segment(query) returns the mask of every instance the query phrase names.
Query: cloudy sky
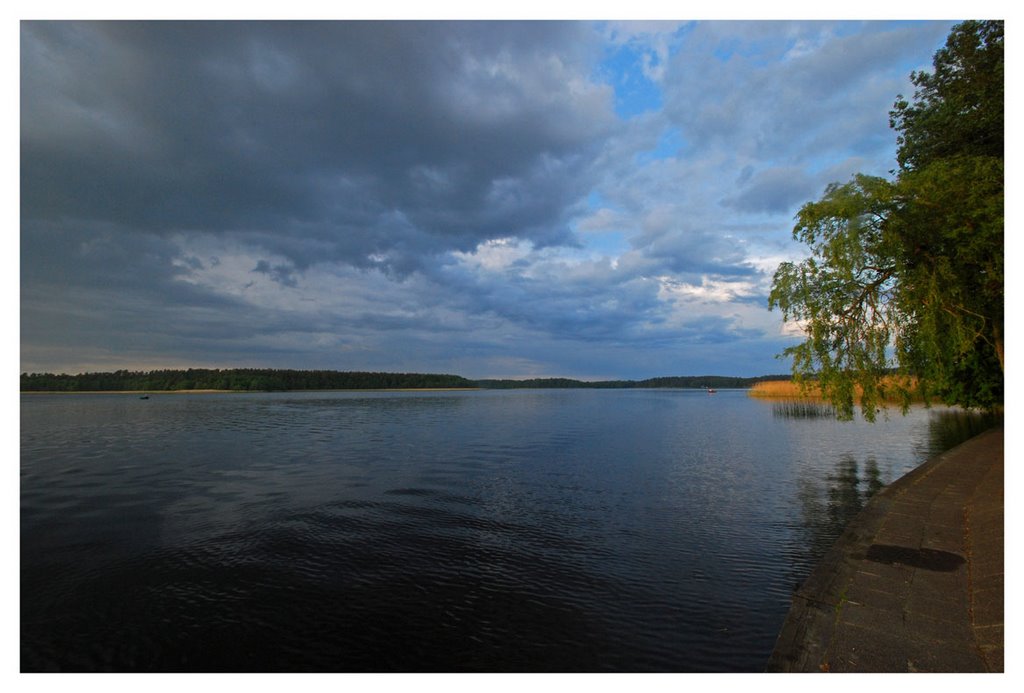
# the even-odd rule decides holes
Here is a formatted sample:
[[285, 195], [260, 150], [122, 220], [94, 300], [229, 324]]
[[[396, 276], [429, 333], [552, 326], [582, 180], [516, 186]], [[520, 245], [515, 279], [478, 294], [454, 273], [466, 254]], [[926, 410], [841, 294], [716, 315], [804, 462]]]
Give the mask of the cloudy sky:
[[20, 25], [20, 314], [22, 371], [70, 372], [168, 367], [262, 367], [444, 372], [473, 377], [641, 378], [665, 375], [755, 375], [788, 371], [789, 364], [774, 357], [795, 339], [766, 305], [772, 274], [780, 261], [802, 257], [803, 249], [791, 239], [794, 213], [833, 181], [846, 181], [855, 172], [883, 175], [895, 167], [895, 139], [887, 115], [897, 94], [911, 95], [910, 71], [928, 68], [952, 21], [500, 22], [113, 23], [29, 21]]

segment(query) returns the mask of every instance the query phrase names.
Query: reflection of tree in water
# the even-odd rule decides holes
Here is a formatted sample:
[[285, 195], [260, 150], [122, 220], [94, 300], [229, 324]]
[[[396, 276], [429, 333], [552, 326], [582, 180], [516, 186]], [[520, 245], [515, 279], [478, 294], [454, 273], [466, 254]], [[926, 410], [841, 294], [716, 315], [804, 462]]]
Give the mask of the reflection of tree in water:
[[[804, 478], [799, 481], [797, 495], [801, 512], [800, 533], [801, 541], [793, 556], [793, 567], [797, 584], [801, 582], [816, 562], [820, 560], [873, 495], [885, 486], [876, 459], [868, 457], [861, 466], [852, 455], [845, 455], [836, 462], [834, 470], [822, 480]], [[1000, 416], [956, 409], [932, 411], [929, 421], [927, 449], [920, 450], [921, 461], [939, 454], [1003, 422]]]
[[802, 526], [806, 535], [806, 558], [810, 564], [820, 559], [831, 546], [849, 523], [863, 508], [871, 497], [884, 486], [877, 462], [873, 457], [869, 457], [861, 468], [857, 460], [845, 454], [837, 463], [835, 473], [827, 476], [824, 487], [810, 480], [801, 480], [797, 495], [801, 506]]
[[1002, 425], [1002, 416], [992, 413], [987, 413], [958, 409], [932, 411], [929, 421], [928, 433], [930, 449], [927, 456], [930, 457], [942, 453], [995, 426]]

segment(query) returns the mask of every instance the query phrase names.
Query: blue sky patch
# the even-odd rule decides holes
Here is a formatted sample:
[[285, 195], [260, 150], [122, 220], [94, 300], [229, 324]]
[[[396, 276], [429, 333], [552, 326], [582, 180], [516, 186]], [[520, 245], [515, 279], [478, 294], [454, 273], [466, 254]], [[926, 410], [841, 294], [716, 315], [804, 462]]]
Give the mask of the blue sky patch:
[[628, 119], [643, 113], [660, 109], [664, 103], [660, 88], [644, 74], [644, 59], [656, 61], [657, 57], [650, 52], [641, 50], [635, 45], [628, 43], [608, 49], [606, 57], [599, 67], [600, 78], [613, 88], [615, 93], [615, 111], [621, 118]]

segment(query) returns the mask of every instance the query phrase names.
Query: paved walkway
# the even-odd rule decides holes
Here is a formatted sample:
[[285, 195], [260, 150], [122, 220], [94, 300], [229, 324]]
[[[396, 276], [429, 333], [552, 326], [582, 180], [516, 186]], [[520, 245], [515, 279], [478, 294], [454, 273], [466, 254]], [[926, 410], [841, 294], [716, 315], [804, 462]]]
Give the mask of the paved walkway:
[[767, 669], [774, 672], [1003, 672], [1004, 606], [1003, 429], [997, 427], [925, 463], [881, 491], [856, 518], [796, 594]]

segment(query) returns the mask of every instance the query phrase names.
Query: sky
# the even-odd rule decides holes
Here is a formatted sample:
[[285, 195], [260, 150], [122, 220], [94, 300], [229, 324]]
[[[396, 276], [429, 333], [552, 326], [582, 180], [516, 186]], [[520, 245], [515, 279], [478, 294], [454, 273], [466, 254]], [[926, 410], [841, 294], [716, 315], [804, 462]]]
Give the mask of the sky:
[[776, 356], [800, 338], [767, 303], [772, 276], [780, 262], [803, 258], [807, 251], [791, 237], [800, 206], [857, 172], [885, 176], [895, 168], [896, 139], [887, 115], [898, 95], [912, 95], [911, 70], [929, 70], [954, 21], [609, 21], [21, 22], [20, 27], [20, 371], [78, 373], [120, 369], [257, 367], [451, 373], [473, 378], [573, 377], [587, 380], [709, 374], [747, 376], [789, 372], [789, 362]]

